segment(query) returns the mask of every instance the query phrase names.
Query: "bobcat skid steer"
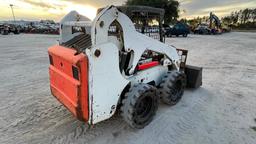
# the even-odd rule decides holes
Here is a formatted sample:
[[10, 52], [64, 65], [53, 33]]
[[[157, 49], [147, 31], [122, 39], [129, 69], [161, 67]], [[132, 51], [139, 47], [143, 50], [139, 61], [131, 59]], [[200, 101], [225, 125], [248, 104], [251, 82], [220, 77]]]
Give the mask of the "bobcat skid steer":
[[118, 110], [121, 114], [123, 118], [131, 127], [140, 129], [149, 124], [153, 119], [158, 107], [159, 98], [168, 105], [175, 105], [182, 97], [186, 83], [186, 76], [181, 67], [182, 63], [181, 57], [178, 53], [176, 48], [167, 45], [137, 32], [131, 20], [114, 6], [109, 6], [102, 10], [92, 22], [90, 20], [80, 15], [74, 11], [65, 16], [61, 22], [60, 36], [59, 45], [52, 46], [48, 49], [50, 64], [49, 70], [50, 80], [50, 86], [52, 94], [78, 119], [92, 125], [110, 118]]

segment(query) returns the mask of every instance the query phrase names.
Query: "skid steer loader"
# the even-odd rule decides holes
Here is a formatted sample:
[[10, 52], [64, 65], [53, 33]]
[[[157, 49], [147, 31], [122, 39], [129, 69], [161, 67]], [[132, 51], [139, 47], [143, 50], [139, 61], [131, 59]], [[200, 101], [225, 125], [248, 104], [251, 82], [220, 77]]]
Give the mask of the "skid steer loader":
[[99, 12], [93, 22], [74, 11], [65, 16], [61, 22], [59, 45], [52, 46], [48, 49], [50, 64], [49, 70], [50, 80], [50, 86], [52, 94], [78, 119], [92, 125], [110, 118], [117, 110], [121, 112], [123, 118], [132, 128], [142, 128], [149, 124], [153, 119], [158, 107], [158, 102], [160, 98], [164, 104], [173, 105], [179, 102], [183, 94], [186, 83], [186, 75], [183, 71], [184, 61], [182, 65], [182, 58], [176, 48], [167, 45], [137, 32], [131, 20], [114, 6], [108, 6]]

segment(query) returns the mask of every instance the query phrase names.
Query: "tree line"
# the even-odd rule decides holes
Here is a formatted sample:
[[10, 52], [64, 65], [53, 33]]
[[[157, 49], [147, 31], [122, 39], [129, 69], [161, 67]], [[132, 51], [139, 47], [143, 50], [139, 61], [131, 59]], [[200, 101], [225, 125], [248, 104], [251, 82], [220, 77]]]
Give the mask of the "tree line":
[[[246, 9], [235, 11], [232, 12], [228, 15], [221, 18], [222, 26], [223, 27], [230, 27], [234, 29], [256, 29], [256, 8], [251, 9], [247, 8]], [[209, 21], [209, 16], [206, 16], [202, 17], [197, 17], [189, 20], [185, 19], [184, 19], [179, 20], [185, 23], [188, 23], [190, 26], [195, 27], [199, 24], [204, 23], [210, 22]]]
[[254, 28], [255, 30], [256, 26], [256, 8], [252, 9], [247, 8], [242, 10], [231, 12], [231, 14], [222, 18], [222, 22], [225, 24], [227, 24], [234, 28]]
[[246, 8], [247, 9], [232, 12], [231, 14], [222, 18], [223, 22], [227, 22], [226, 23], [237, 25], [235, 24], [244, 24], [250, 22], [256, 22], [256, 8], [252, 9]]

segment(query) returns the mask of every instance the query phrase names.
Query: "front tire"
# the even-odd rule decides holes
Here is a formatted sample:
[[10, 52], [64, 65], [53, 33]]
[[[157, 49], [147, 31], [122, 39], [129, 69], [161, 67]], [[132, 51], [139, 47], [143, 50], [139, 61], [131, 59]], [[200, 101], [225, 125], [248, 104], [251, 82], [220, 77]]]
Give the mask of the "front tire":
[[175, 71], [177, 70], [173, 71], [169, 71], [164, 77], [161, 84], [159, 89], [161, 100], [162, 102], [168, 105], [174, 105], [178, 103], [182, 97], [184, 92], [184, 90], [186, 86], [186, 77], [184, 73], [179, 71]]
[[152, 86], [145, 84], [141, 83], [134, 86], [130, 88], [129, 92], [126, 93], [124, 98], [122, 102], [121, 110], [121, 114], [125, 121], [133, 128], [141, 129], [148, 125], [153, 119], [158, 108], [158, 97], [156, 94], [156, 89]]

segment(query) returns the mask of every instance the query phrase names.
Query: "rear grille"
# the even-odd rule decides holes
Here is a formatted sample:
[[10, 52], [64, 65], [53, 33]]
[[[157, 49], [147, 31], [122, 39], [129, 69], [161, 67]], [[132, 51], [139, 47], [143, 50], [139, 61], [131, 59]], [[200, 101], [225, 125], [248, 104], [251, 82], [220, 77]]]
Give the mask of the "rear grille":
[[91, 36], [88, 34], [81, 34], [77, 36], [76, 36], [70, 40], [66, 42], [61, 44], [63, 46], [73, 48], [79, 53], [83, 52], [85, 49], [91, 47], [92, 43], [91, 42]]

